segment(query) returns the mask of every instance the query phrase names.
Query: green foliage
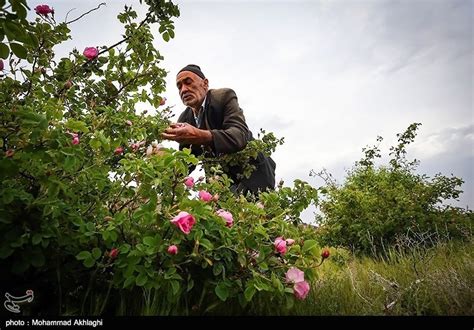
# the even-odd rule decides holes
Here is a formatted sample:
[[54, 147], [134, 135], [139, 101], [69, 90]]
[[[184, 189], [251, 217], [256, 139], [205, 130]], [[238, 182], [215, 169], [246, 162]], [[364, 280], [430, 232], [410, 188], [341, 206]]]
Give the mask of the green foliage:
[[[389, 165], [376, 167], [373, 159], [380, 157], [380, 151], [377, 146], [364, 149], [365, 157], [349, 171], [344, 185], [340, 186], [330, 182], [323, 190], [327, 194], [321, 204], [323, 215], [318, 218], [321, 227], [319, 231], [322, 242], [334, 246], [343, 246], [360, 252], [376, 254], [383, 253], [384, 248], [395, 244], [398, 236], [408, 233], [433, 232], [442, 231], [451, 236], [461, 238], [470, 233], [473, 216], [471, 211], [442, 205], [444, 199], [457, 198], [462, 191], [458, 188], [463, 182], [460, 178], [443, 176], [439, 173], [432, 179], [414, 172], [418, 161], [407, 162], [406, 156], [406, 146], [414, 140], [418, 124], [411, 124], [403, 134], [397, 135], [399, 144], [391, 149]], [[378, 141], [382, 140], [379, 136]]]
[[[317, 201], [317, 191], [305, 182], [297, 180], [294, 188], [285, 187], [253, 197], [236, 196], [229, 190], [230, 180], [224, 175], [216, 175], [205, 182], [200, 180], [191, 190], [184, 185], [189, 167], [199, 161], [189, 150], [177, 151], [160, 148], [161, 134], [169, 123], [169, 109], [160, 108], [166, 71], [160, 68], [162, 57], [154, 47], [150, 23], [158, 23], [164, 40], [174, 37], [172, 17], [179, 16], [178, 7], [167, 1], [144, 1], [150, 6], [146, 18], [138, 23], [136, 12], [127, 6], [118, 17], [125, 30], [122, 40], [112, 46], [100, 46], [97, 58], [87, 58], [75, 49], [66, 58], [54, 58], [54, 46], [70, 38], [69, 22], [56, 23], [53, 17], [37, 17], [35, 22], [28, 22], [19, 14], [14, 17], [5, 13], [0, 18], [30, 32], [39, 42], [32, 45], [18, 38], [26, 52], [12, 42], [8, 73], [0, 79], [0, 230], [3, 238], [0, 248], [1, 282], [27, 286], [37, 292], [37, 314], [101, 314], [107, 312], [122, 314], [205, 314], [231, 301], [245, 308], [254, 298], [264, 293], [292, 303], [294, 298], [292, 285], [285, 282], [285, 273], [291, 266], [304, 270], [308, 281], [317, 276], [313, 266], [319, 263], [318, 247], [311, 239], [314, 232], [293, 225], [300, 222], [299, 215], [304, 208]], [[269, 154], [280, 141], [270, 133], [241, 153], [254, 157], [259, 150]], [[182, 211], [191, 214], [196, 222], [188, 235], [170, 221]], [[274, 241], [277, 237], [292, 238], [296, 241], [283, 255], [275, 251]], [[233, 226], [229, 227], [217, 212], [221, 208], [233, 214]], [[207, 191], [216, 196], [209, 203], [195, 197], [199, 190]], [[136, 109], [144, 104], [158, 109], [155, 116]], [[134, 307], [127, 304], [138, 292], [142, 295]], [[178, 254], [167, 253], [170, 245], [178, 246]], [[16, 5], [11, 8], [20, 12], [21, 8]]]
[[222, 155], [214, 158], [209, 157], [203, 160], [203, 164], [207, 171], [217, 167], [221, 168], [224, 172], [229, 172], [229, 169], [238, 166], [240, 173], [236, 176], [241, 178], [244, 177], [248, 178], [256, 168], [256, 160], [259, 153], [269, 156], [273, 153], [278, 145], [282, 145], [284, 142], [284, 138], [278, 139], [270, 132], [268, 133], [264, 130], [262, 128], [256, 139], [249, 142], [244, 150], [234, 153]]
[[27, 0], [9, 0], [7, 4], [5, 0], [0, 0], [0, 58], [7, 59], [9, 55], [10, 51], [17, 57], [21, 59], [27, 59], [27, 47], [38, 47], [38, 39], [31, 26], [26, 19], [28, 7], [26, 1]]

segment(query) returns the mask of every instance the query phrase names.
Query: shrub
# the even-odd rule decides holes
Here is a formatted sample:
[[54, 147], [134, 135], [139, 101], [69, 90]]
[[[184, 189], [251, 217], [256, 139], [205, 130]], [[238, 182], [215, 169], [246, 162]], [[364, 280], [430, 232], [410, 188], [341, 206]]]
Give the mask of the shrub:
[[[187, 150], [177, 151], [160, 147], [161, 134], [169, 122], [169, 110], [164, 107], [165, 71], [160, 67], [161, 55], [154, 47], [150, 24], [156, 22], [165, 42], [174, 37], [172, 18], [179, 15], [178, 7], [167, 1], [144, 1], [150, 6], [145, 19], [137, 22], [137, 13], [128, 7], [117, 17], [125, 26], [124, 38], [112, 46], [88, 47], [81, 53], [74, 49], [67, 58], [54, 59], [54, 46], [70, 38], [69, 22], [55, 23], [53, 8], [40, 7], [35, 23], [15, 18], [25, 16], [26, 2], [19, 0], [11, 8], [3, 4], [0, 16], [6, 25], [0, 24], [0, 57], [10, 59], [0, 78], [0, 181], [0, 230], [3, 239], [0, 248], [1, 283], [14, 283], [17, 290], [32, 289], [38, 292], [34, 313], [51, 314], [151, 313], [170, 314], [206, 313], [227, 301], [238, 301], [244, 308], [258, 291], [286, 299], [305, 298], [309, 285], [305, 282], [289, 283], [284, 279], [289, 268], [302, 269], [308, 281], [315, 277], [314, 267], [320, 260], [317, 243], [290, 222], [299, 223], [299, 213], [311, 203], [316, 203], [316, 190], [303, 181], [295, 181], [295, 188], [286, 187], [254, 197], [234, 196], [229, 189], [230, 181], [216, 166], [212, 180], [193, 182], [187, 179], [189, 167], [200, 161]], [[275, 138], [270, 136], [249, 146], [248, 155], [275, 149]], [[12, 25], [29, 32], [19, 39], [22, 51], [11, 43], [19, 37], [5, 28]], [[143, 103], [160, 110], [154, 115], [136, 109]], [[122, 307], [135, 298], [138, 291], [143, 293], [136, 306]], [[14, 54], [5, 53], [4, 34], [8, 38]], [[290, 246], [289, 238], [296, 240]]]
[[[458, 188], [464, 182], [458, 177], [448, 177], [438, 174], [432, 179], [416, 173], [417, 160], [409, 162], [406, 158], [406, 146], [414, 140], [419, 124], [415, 123], [409, 126], [405, 132], [397, 135], [399, 144], [391, 149], [391, 158], [388, 165], [376, 166], [373, 161], [381, 155], [377, 146], [364, 149], [365, 155], [349, 172], [343, 185], [339, 186], [327, 180], [327, 185], [322, 188], [326, 198], [320, 203], [323, 214], [318, 217], [322, 243], [350, 248], [359, 252], [375, 254], [382, 253], [385, 247], [395, 244], [399, 235], [410, 233], [414, 234], [422, 232], [443, 232], [452, 237], [463, 238], [469, 232], [472, 221], [472, 211], [441, 204], [444, 199], [457, 198], [462, 191]], [[379, 142], [383, 139], [379, 137]]]

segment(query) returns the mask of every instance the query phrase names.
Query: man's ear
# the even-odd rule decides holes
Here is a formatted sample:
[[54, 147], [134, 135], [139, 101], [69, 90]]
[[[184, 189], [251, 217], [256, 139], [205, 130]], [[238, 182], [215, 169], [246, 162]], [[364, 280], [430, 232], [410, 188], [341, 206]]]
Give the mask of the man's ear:
[[203, 81], [204, 83], [204, 85], [207, 89], [209, 86], [209, 81], [206, 77]]

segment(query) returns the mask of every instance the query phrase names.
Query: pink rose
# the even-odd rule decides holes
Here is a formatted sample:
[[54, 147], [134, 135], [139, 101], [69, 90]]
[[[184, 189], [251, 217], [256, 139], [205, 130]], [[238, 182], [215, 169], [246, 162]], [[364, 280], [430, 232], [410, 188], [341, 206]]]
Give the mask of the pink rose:
[[309, 292], [310, 288], [310, 287], [308, 283], [309, 282], [303, 281], [295, 284], [293, 290], [294, 290], [294, 294], [297, 299], [304, 300], [307, 296]]
[[0, 71], [3, 71], [4, 69], [4, 63], [2, 59], [0, 59]]
[[86, 47], [83, 52], [83, 54], [87, 59], [91, 60], [97, 57], [99, 52], [98, 53], [98, 49], [94, 47]]
[[191, 188], [194, 186], [194, 178], [192, 177], [186, 177], [184, 183], [186, 187]]
[[72, 140], [72, 144], [74, 145], [78, 145], [80, 142], [80, 140], [77, 134], [73, 136]]
[[120, 146], [116, 148], [114, 152], [114, 154], [118, 155], [122, 154], [124, 150], [123, 147]]
[[276, 251], [282, 255], [283, 255], [286, 253], [287, 249], [287, 243], [282, 237], [278, 237], [275, 239], [274, 246]]
[[164, 98], [162, 98], [160, 102], [160, 106], [166, 105], [165, 104], [167, 99], [166, 98], [165, 96]]
[[206, 202], [208, 202], [212, 200], [212, 196], [209, 192], [202, 190], [200, 190], [198, 194], [199, 198], [203, 201]]
[[36, 14], [46, 16], [51, 13], [54, 15], [54, 9], [49, 7], [48, 5], [39, 5], [35, 7], [35, 10]]
[[128, 120], [125, 121], [127, 122], [125, 122], [127, 126], [132, 126], [133, 122], [132, 124], [132, 121]]
[[286, 281], [289, 283], [296, 283], [303, 282], [304, 280], [304, 272], [295, 267], [291, 267], [286, 273]]
[[258, 208], [263, 209], [264, 207], [264, 205], [260, 202], [259, 201], [256, 205]]
[[178, 247], [176, 245], [172, 245], [168, 247], [167, 252], [171, 255], [176, 255], [178, 252]]
[[112, 259], [114, 259], [118, 256], [119, 252], [119, 250], [117, 248], [113, 248], [109, 253], [109, 257]]
[[294, 244], [295, 242], [295, 240], [293, 239], [286, 239], [286, 242], [288, 246], [290, 246]]
[[189, 234], [192, 228], [196, 221], [192, 215], [186, 212], [182, 211], [170, 221], [176, 226], [185, 234]]
[[217, 215], [223, 218], [226, 222], [226, 226], [228, 227], [232, 227], [233, 225], [233, 217], [231, 213], [222, 209], [220, 209], [216, 212], [217, 214]]

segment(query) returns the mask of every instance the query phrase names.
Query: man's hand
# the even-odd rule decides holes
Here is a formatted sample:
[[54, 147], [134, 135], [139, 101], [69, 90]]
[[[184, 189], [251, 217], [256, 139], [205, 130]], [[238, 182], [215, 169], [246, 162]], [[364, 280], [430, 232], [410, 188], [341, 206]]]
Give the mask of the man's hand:
[[162, 135], [164, 139], [175, 141], [181, 144], [206, 145], [210, 144], [212, 141], [212, 135], [210, 131], [204, 130], [199, 129], [187, 123], [173, 123], [168, 127]]

